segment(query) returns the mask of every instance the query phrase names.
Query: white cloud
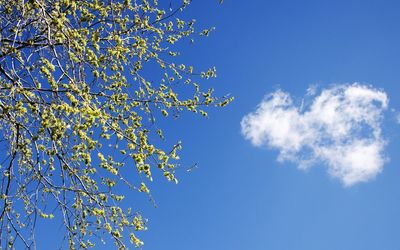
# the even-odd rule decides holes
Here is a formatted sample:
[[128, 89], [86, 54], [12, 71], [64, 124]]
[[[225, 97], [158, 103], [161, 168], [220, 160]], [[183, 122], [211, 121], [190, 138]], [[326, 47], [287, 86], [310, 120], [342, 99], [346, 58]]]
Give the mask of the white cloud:
[[[356, 83], [349, 85], [337, 85], [323, 90], [317, 96], [316, 89], [312, 90], [313, 97], [308, 93], [305, 98], [314, 98], [296, 106], [288, 93], [278, 90], [266, 96], [258, 106], [255, 111], [246, 115], [241, 122], [242, 134], [256, 146], [268, 146], [279, 150], [278, 161], [294, 161], [302, 169], [321, 163], [328, 167], [328, 172], [333, 176], [340, 179], [344, 185], [349, 186], [359, 182], [365, 182], [375, 177], [383, 168], [386, 159], [383, 152], [386, 144], [381, 135], [381, 122], [383, 115], [383, 111], [387, 109], [388, 101], [386, 93], [365, 85]], [[309, 103], [304, 107], [304, 103]]]

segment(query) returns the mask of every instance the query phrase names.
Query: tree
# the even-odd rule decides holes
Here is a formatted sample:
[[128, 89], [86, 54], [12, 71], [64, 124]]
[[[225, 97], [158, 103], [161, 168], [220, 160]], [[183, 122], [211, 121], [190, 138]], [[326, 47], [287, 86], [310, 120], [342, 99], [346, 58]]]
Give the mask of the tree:
[[[177, 182], [175, 174], [181, 142], [166, 147], [162, 142], [164, 133], [155, 124], [156, 119], [186, 111], [208, 116], [204, 108], [211, 106], [226, 106], [233, 98], [228, 96], [218, 98], [214, 96], [213, 89], [202, 90], [196, 79], [200, 81], [216, 77], [215, 68], [197, 72], [192, 66], [178, 63], [179, 52], [177, 44], [190, 43], [197, 36], [207, 36], [213, 28], [195, 32], [195, 20], [183, 20], [179, 17], [191, 1], [185, 0], [178, 6], [157, 4], [157, 0], [92, 0], [88, 1], [68, 0], [0, 0], [0, 116], [1, 142], [4, 152], [1, 164], [0, 223], [0, 238], [2, 247], [7, 250], [18, 244], [28, 249], [35, 249], [35, 226], [37, 220], [58, 219], [65, 229], [65, 245], [72, 249], [84, 249], [92, 246], [100, 240], [112, 240], [119, 249], [126, 249], [130, 241], [136, 248], [143, 244], [135, 232], [146, 229], [145, 221], [135, 208], [127, 208], [123, 202], [124, 197], [121, 186], [125, 185], [133, 190], [151, 195], [146, 183], [152, 180], [152, 173], [159, 171], [170, 181]], [[112, 153], [108, 147], [109, 143], [117, 153]]]

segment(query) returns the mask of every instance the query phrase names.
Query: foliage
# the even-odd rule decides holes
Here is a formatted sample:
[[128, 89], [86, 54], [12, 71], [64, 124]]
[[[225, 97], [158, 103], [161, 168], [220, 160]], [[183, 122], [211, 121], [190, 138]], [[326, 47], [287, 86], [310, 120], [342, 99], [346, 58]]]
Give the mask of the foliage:
[[[197, 36], [207, 36], [213, 28], [195, 32], [195, 20], [183, 20], [178, 18], [188, 5], [190, 0], [185, 0], [175, 8], [163, 7], [154, 0], [92, 0], [88, 1], [68, 0], [0, 0], [0, 117], [1, 141], [6, 153], [1, 164], [2, 174], [0, 200], [0, 239], [4, 249], [13, 248], [13, 244], [20, 244], [27, 248], [36, 248], [34, 236], [36, 221], [48, 219], [59, 220], [66, 232], [64, 244], [71, 249], [85, 249], [102, 240], [112, 239], [119, 249], [126, 249], [129, 241], [138, 248], [144, 243], [137, 237], [137, 231], [146, 229], [145, 221], [138, 212], [123, 205], [122, 186], [151, 195], [146, 183], [152, 180], [152, 172], [159, 171], [170, 181], [176, 182], [175, 172], [180, 141], [168, 148], [162, 146], [163, 132], [154, 126], [156, 119], [186, 111], [208, 115], [202, 108], [210, 106], [225, 106], [233, 99], [228, 96], [216, 99], [212, 89], [203, 90], [193, 79], [204, 80], [217, 76], [214, 68], [198, 72], [190, 65], [177, 63], [178, 45], [183, 41], [190, 42]], [[108, 145], [118, 152], [119, 156], [113, 156]]]

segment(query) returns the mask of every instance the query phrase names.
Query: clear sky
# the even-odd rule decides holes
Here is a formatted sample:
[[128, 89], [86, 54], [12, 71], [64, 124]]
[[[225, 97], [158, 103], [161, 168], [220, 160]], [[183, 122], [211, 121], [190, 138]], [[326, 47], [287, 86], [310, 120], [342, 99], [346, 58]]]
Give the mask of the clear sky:
[[[232, 93], [236, 100], [224, 109], [211, 110], [207, 119], [184, 113], [179, 120], [168, 120], [166, 132], [168, 140], [182, 139], [184, 148], [181, 155], [183, 167], [198, 164], [190, 173], [183, 169], [177, 173], [180, 183], [175, 185], [159, 179], [150, 186], [158, 207], [154, 207], [142, 197], [128, 200], [133, 206], [138, 205], [149, 220], [147, 232], [141, 234], [146, 250], [172, 249], [177, 250], [266, 250], [400, 250], [400, 137], [400, 125], [396, 121], [400, 104], [400, 1], [378, 0], [313, 0], [240, 1], [226, 0], [220, 6], [217, 1], [193, 1], [187, 15], [197, 19], [199, 25], [217, 26], [208, 39], [199, 40], [195, 46], [185, 47], [181, 59], [205, 67], [215, 65], [218, 71], [218, 79], [205, 83], [214, 87], [219, 94]], [[329, 112], [324, 109], [313, 109], [312, 105], [323, 93], [336, 105], [342, 107], [356, 106], [348, 112], [334, 114], [338, 121], [328, 126], [324, 120]], [[272, 93], [286, 93], [294, 102], [279, 109], [271, 104]], [[243, 135], [241, 122], [248, 114], [253, 114], [254, 125], [248, 127], [253, 134]], [[338, 129], [351, 127], [341, 135], [329, 133], [330, 129]], [[352, 86], [360, 94], [353, 98], [345, 95]], [[297, 127], [282, 131], [290, 119]], [[261, 117], [275, 118], [276, 124], [267, 123]], [[265, 104], [264, 110], [256, 109], [261, 102]], [[310, 93], [310, 86], [315, 86], [316, 93]], [[370, 148], [361, 148], [366, 142]], [[325, 148], [334, 150], [325, 153]]]
[[[400, 125], [396, 123], [396, 110], [400, 110], [400, 101], [398, 97], [400, 90], [400, 2], [383, 0], [291, 1], [225, 1], [221, 6], [214, 1], [194, 1], [190, 10], [200, 24], [215, 25], [217, 30], [207, 39], [200, 41], [184, 55], [203, 66], [214, 64], [218, 70], [218, 79], [213, 83], [219, 93], [231, 93], [236, 97], [235, 102], [224, 110], [215, 110], [210, 113], [210, 118], [206, 120], [186, 115], [171, 125], [170, 133], [184, 141], [183, 160], [184, 164], [198, 163], [198, 168], [189, 173], [182, 171], [179, 185], [160, 184], [152, 189], [158, 204], [158, 209], [146, 209], [145, 214], [150, 219], [149, 229], [143, 236], [146, 243], [144, 249], [202, 249], [213, 250], [221, 249], [328, 250], [358, 250], [378, 249], [393, 250], [400, 249], [400, 190], [399, 145]], [[242, 135], [240, 124], [244, 116], [254, 111], [265, 96], [280, 89], [290, 94], [295, 105], [303, 99], [311, 101], [316, 97], [305, 96], [310, 85], [317, 86], [317, 96], [324, 90], [333, 88], [333, 84], [351, 84], [355, 82], [361, 83], [375, 93], [383, 92], [387, 95], [388, 105], [387, 110], [379, 110], [384, 117], [379, 126], [382, 131], [379, 139], [388, 143], [380, 148], [380, 157], [386, 158], [384, 164], [372, 164], [372, 178], [359, 178], [360, 182], [347, 186], [343, 183], [343, 178], [334, 177], [328, 173], [332, 159], [320, 158], [305, 171], [298, 169], [299, 161], [277, 162], [283, 144], [273, 148], [265, 141], [274, 135], [267, 135], [261, 147], [256, 147]], [[362, 151], [363, 165], [375, 160], [372, 152]], [[366, 130], [360, 135], [368, 137], [372, 130]], [[362, 112], [369, 113], [364, 105]], [[346, 168], [346, 162], [338, 165]], [[295, 156], [303, 157], [301, 151]]]

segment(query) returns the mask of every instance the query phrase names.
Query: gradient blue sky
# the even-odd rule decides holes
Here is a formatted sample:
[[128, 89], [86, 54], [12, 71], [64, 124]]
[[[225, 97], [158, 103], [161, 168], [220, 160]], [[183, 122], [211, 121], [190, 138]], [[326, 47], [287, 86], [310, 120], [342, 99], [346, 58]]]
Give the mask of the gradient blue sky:
[[280, 88], [300, 98], [304, 95], [310, 84], [316, 84], [322, 89], [336, 83], [363, 82], [384, 90], [390, 99], [389, 107], [400, 111], [400, 1], [372, 0], [233, 1], [225, 0], [221, 6], [216, 1], [193, 1], [187, 15], [195, 17], [200, 25], [216, 26], [216, 31], [207, 39], [199, 41], [193, 46], [184, 49], [183, 57], [195, 65], [207, 67], [215, 64], [218, 71], [218, 79], [208, 83], [221, 94], [230, 93], [237, 99], [224, 110], [211, 110], [208, 120], [185, 113], [179, 120], [168, 123], [166, 133], [168, 140], [182, 139], [184, 147], [181, 157], [183, 167], [197, 163], [199, 167], [189, 173], [184, 170], [178, 172], [179, 186], [162, 180], [154, 182], [151, 189], [159, 207], [154, 207], [141, 197], [127, 201], [133, 205], [138, 203], [145, 217], [149, 218], [148, 231], [140, 235], [145, 242], [144, 250], [172, 249], [177, 250], [218, 250], [222, 249], [239, 250], [370, 250], [400, 250], [400, 162], [399, 147], [400, 125], [395, 123], [395, 113], [388, 111], [383, 124], [383, 135], [389, 142], [384, 153], [391, 159], [375, 180], [345, 188], [339, 181], [328, 175], [324, 166], [315, 166], [307, 171], [299, 171], [294, 163], [280, 163], [276, 161], [278, 151], [265, 148], [256, 148], [242, 137], [240, 125], [241, 118], [255, 109], [265, 95]]
[[214, 84], [219, 93], [232, 93], [236, 98], [235, 102], [223, 111], [217, 110], [210, 113], [210, 118], [205, 120], [187, 115], [171, 126], [171, 133], [181, 132], [175, 136], [182, 138], [184, 145], [183, 158], [186, 165], [196, 161], [200, 167], [189, 174], [181, 172], [179, 185], [160, 184], [153, 192], [159, 206], [157, 209], [146, 209], [146, 214], [150, 219], [148, 232], [144, 235], [145, 249], [203, 249], [212, 250], [222, 249], [327, 250], [359, 250], [378, 249], [393, 250], [400, 249], [400, 191], [399, 144], [400, 126], [395, 123], [394, 113], [387, 112], [383, 126], [383, 136], [390, 141], [384, 153], [391, 159], [375, 180], [346, 188], [337, 180], [329, 176], [323, 166], [316, 166], [307, 171], [299, 171], [293, 163], [276, 163], [278, 151], [254, 147], [240, 135], [240, 122], [243, 116], [254, 110], [265, 94], [280, 88], [302, 98], [310, 84], [317, 84], [321, 89], [335, 83], [363, 82], [384, 90], [390, 99], [389, 108], [400, 109], [399, 93], [400, 89], [400, 1], [345, 0], [329, 1], [305, 1], [225, 1], [222, 6], [213, 1], [194, 1], [190, 10], [200, 24], [215, 25], [217, 29], [208, 39], [201, 41], [184, 55], [202, 65], [215, 64], [218, 70], [218, 79]]

